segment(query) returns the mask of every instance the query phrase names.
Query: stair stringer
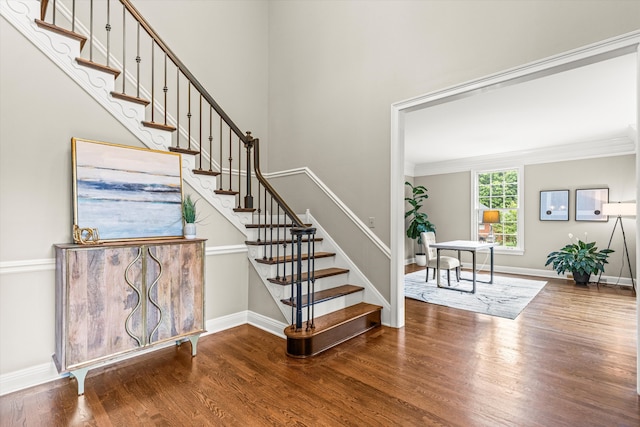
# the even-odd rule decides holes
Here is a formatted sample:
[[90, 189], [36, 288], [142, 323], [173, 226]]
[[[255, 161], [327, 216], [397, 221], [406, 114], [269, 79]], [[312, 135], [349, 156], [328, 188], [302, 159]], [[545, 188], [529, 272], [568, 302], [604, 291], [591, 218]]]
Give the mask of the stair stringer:
[[[171, 144], [171, 132], [163, 130], [145, 127], [141, 124], [145, 119], [145, 106], [113, 98], [110, 93], [115, 90], [115, 80], [111, 74], [79, 65], [75, 59], [81, 55], [79, 42], [59, 34], [38, 27], [34, 20], [39, 18], [40, 2], [36, 0], [0, 0], [0, 14], [59, 67], [135, 136], [142, 144], [151, 149], [166, 151]], [[182, 177], [194, 190], [217, 210], [242, 233], [246, 235], [246, 224], [251, 221], [251, 213], [235, 212], [235, 197], [215, 194], [216, 178], [211, 176], [194, 174], [195, 157], [182, 154]]]
[[[384, 307], [381, 314], [382, 324], [390, 325], [390, 313], [391, 305], [382, 295], [356, 265], [336, 243], [312, 215], [307, 210], [306, 214], [297, 215], [307, 223], [313, 224], [316, 229], [316, 237], [322, 238], [322, 243], [316, 245], [316, 251], [320, 245], [323, 251], [336, 253], [332, 267], [344, 268], [349, 270], [348, 277], [348, 283], [365, 288], [364, 289], [361, 301]], [[251, 264], [255, 270], [276, 304], [289, 324], [292, 323], [291, 307], [281, 302], [281, 299], [290, 298], [289, 285], [285, 286], [272, 283], [268, 281], [271, 269], [269, 265], [259, 263], [255, 260], [263, 255], [260, 246], [249, 245], [248, 256]], [[346, 278], [337, 280], [346, 282]], [[306, 320], [306, 308], [303, 316]], [[351, 299], [348, 296], [342, 298]], [[321, 280], [332, 280], [330, 278]]]

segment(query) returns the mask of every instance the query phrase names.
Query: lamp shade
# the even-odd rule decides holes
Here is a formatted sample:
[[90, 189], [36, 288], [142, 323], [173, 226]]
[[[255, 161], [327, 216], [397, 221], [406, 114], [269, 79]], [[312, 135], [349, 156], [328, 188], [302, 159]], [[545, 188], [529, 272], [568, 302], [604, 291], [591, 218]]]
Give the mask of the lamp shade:
[[482, 223], [499, 223], [500, 221], [500, 212], [496, 210], [485, 210], [483, 213]]
[[636, 216], [636, 203], [619, 203], [607, 203], [603, 204], [602, 209], [603, 215], [614, 216]]

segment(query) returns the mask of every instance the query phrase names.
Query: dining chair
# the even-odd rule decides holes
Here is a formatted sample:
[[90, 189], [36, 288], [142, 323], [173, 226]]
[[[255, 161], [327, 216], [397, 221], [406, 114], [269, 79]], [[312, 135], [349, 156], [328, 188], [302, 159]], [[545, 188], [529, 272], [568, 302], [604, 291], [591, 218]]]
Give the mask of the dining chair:
[[[425, 251], [427, 259], [426, 272], [426, 281], [428, 281], [429, 275], [429, 269], [433, 268], [433, 278], [436, 279], [437, 265], [437, 253], [436, 249], [431, 247], [431, 244], [436, 243], [435, 232], [421, 232], [421, 239], [425, 247]], [[440, 269], [446, 269], [447, 273], [447, 282], [450, 287], [450, 272], [452, 269], [456, 269], [456, 280], [460, 281], [460, 267], [461, 265], [459, 259], [455, 257], [440, 255]]]

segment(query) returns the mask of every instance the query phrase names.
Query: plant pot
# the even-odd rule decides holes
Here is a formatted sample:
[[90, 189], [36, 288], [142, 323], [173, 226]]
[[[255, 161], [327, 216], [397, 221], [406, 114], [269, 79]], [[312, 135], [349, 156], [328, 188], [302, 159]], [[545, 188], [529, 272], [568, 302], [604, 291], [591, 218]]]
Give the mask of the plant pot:
[[415, 257], [415, 263], [419, 266], [423, 267], [426, 266], [427, 263], [426, 254], [416, 254]]
[[577, 285], [585, 286], [589, 283], [591, 274], [590, 273], [586, 273], [572, 272], [574, 280]]
[[196, 227], [195, 223], [186, 223], [184, 226], [184, 237], [187, 239], [195, 239], [196, 237]]

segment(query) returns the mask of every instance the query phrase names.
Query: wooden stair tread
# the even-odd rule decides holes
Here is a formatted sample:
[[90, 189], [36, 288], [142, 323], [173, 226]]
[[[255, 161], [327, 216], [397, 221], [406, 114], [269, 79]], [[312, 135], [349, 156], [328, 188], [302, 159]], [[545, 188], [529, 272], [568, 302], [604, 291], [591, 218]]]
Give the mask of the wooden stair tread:
[[224, 190], [218, 189], [220, 190], [214, 190], [215, 195], [216, 194], [223, 195], [235, 195], [239, 194], [239, 192], [231, 190]]
[[114, 91], [110, 92], [110, 93], [113, 98], [115, 98], [135, 103], [146, 106], [150, 103], [150, 101], [146, 99]]
[[190, 155], [198, 155], [199, 153], [199, 151], [195, 150], [178, 147], [168, 147], [169, 151], [183, 154]]
[[218, 172], [210, 170], [197, 169], [193, 169], [192, 171], [194, 174], [212, 176], [216, 176], [220, 175], [220, 172]]
[[148, 121], [142, 121], [142, 124], [146, 127], [148, 127], [163, 130], [172, 132], [176, 130], [176, 127], [169, 125], [156, 122]]
[[[363, 287], [347, 284], [325, 290], [314, 292], [314, 304], [316, 304], [340, 297], [364, 290]], [[293, 299], [283, 299], [280, 301], [287, 305], [297, 307], [297, 304], [294, 297]], [[308, 298], [308, 294], [302, 296], [302, 307], [306, 307], [309, 305]]]
[[76, 40], [80, 43], [80, 49], [82, 49], [88, 38], [78, 33], [73, 32], [63, 28], [50, 23], [48, 23], [39, 19], [35, 19], [35, 23], [40, 27], [62, 35]]
[[[321, 269], [314, 272], [315, 279], [319, 279], [334, 276], [348, 273], [350, 271], [348, 269], [338, 268], [332, 267], [334, 268]], [[276, 279], [277, 278], [272, 278], [266, 279], [271, 283], [283, 285], [287, 285], [291, 284], [291, 275], [285, 277]], [[308, 275], [306, 272], [301, 275], [301, 281], [307, 281]]]
[[[272, 244], [278, 245], [281, 244], [290, 244], [294, 241], [291, 239], [282, 239], [280, 240], [272, 240], [250, 241], [245, 241], [245, 245], [260, 246], [264, 246]], [[312, 240], [316, 242], [320, 242], [324, 239], [320, 237], [316, 237]], [[302, 241], [304, 243], [308, 242], [308, 238], [303, 238]]]
[[[263, 264], [272, 265], [285, 262], [291, 262], [293, 256], [289, 255], [285, 257], [284, 256], [276, 257], [271, 259], [257, 258], [256, 262]], [[314, 257], [316, 259], [321, 258], [325, 258], [335, 256], [335, 253], [325, 252], [315, 252]], [[309, 258], [308, 254], [304, 253], [300, 259], [304, 260], [310, 259]]]
[[116, 78], [118, 77], [121, 71], [111, 67], [91, 61], [87, 59], [81, 57], [77, 57], [76, 60], [77, 63], [84, 66], [111, 74]]

